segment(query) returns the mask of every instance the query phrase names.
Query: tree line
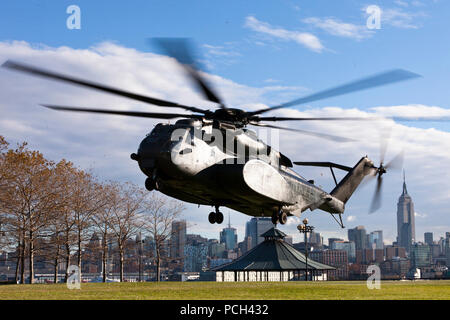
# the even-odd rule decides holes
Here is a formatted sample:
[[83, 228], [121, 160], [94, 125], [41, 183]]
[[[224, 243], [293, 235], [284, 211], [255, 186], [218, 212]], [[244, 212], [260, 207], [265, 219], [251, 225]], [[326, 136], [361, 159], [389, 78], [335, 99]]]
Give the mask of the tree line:
[[[170, 199], [155, 192], [151, 193], [133, 183], [127, 182], [102, 181], [92, 173], [77, 167], [71, 162], [64, 159], [57, 162], [48, 159], [38, 150], [30, 150], [25, 141], [12, 149], [6, 139], [0, 135], [0, 235], [2, 248], [15, 248], [17, 253], [15, 275], [16, 282], [25, 283], [26, 261], [31, 284], [35, 280], [35, 258], [38, 254], [44, 257], [54, 270], [54, 281], [57, 282], [59, 265], [63, 262], [67, 269], [70, 265], [76, 265], [81, 273], [84, 248], [94, 232], [99, 236], [101, 245], [102, 269], [103, 281], [106, 281], [106, 271], [109, 243], [115, 241], [119, 256], [119, 269], [120, 281], [124, 281], [124, 258], [127, 242], [139, 233], [149, 235], [153, 240], [155, 254], [154, 258], [158, 281], [160, 277], [161, 250], [171, 235], [171, 226], [185, 208], [180, 202]], [[66, 268], [65, 281], [70, 277]]]

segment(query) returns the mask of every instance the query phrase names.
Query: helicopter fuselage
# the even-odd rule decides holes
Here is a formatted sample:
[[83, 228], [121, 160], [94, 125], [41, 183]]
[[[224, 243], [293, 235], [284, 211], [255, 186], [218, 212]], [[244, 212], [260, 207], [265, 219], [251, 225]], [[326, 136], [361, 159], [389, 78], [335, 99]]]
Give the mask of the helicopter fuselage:
[[[293, 165], [289, 159], [260, 140], [253, 131], [246, 129], [215, 128], [214, 123], [206, 124], [199, 120], [183, 119], [174, 124], [157, 124], [141, 143], [135, 158], [138, 162], [141, 170], [147, 175], [149, 180], [157, 190], [171, 197], [184, 201], [200, 205], [223, 206], [236, 210], [251, 216], [271, 216], [276, 212], [283, 211], [288, 215], [300, 215], [304, 210], [318, 208], [333, 213], [343, 213], [345, 204], [289, 168]], [[154, 187], [146, 187], [150, 190]]]

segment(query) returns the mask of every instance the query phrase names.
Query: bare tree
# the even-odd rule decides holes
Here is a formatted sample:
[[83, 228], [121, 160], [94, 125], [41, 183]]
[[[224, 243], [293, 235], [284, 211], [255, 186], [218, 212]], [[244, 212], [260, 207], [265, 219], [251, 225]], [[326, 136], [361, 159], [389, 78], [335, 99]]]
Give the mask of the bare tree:
[[114, 212], [115, 208], [119, 208], [120, 196], [120, 188], [119, 184], [115, 183], [108, 183], [103, 186], [103, 195], [105, 198], [105, 205], [95, 213], [92, 217], [93, 224], [95, 225], [95, 230], [100, 234], [101, 238], [102, 267], [102, 281], [106, 283], [107, 277], [107, 261], [109, 252], [108, 251], [108, 245], [112, 236], [111, 222], [113, 222]]
[[184, 209], [184, 205], [180, 202], [173, 200], [171, 200], [166, 197], [153, 192], [147, 198], [145, 202], [145, 229], [153, 239], [155, 247], [155, 261], [157, 272], [157, 281], [160, 281], [161, 254], [165, 243], [172, 235], [172, 223], [177, 220]]
[[119, 193], [118, 196], [113, 198], [114, 203], [112, 204], [112, 217], [110, 225], [111, 230], [117, 242], [119, 255], [120, 279], [121, 283], [124, 280], [123, 275], [124, 261], [125, 245], [127, 241], [141, 229], [143, 225], [142, 214], [144, 210], [143, 202], [145, 198], [145, 192], [142, 188], [130, 183], [126, 183], [118, 186]]
[[[102, 195], [102, 186], [96, 181], [92, 175], [80, 169], [72, 170], [69, 184], [71, 189], [71, 195], [68, 207], [72, 217], [68, 217], [71, 221], [76, 240], [77, 264], [80, 272], [81, 272], [82, 262], [82, 253], [83, 247], [90, 237], [90, 233], [92, 224], [92, 216], [106, 204], [105, 199]], [[70, 248], [67, 253], [70, 256]]]

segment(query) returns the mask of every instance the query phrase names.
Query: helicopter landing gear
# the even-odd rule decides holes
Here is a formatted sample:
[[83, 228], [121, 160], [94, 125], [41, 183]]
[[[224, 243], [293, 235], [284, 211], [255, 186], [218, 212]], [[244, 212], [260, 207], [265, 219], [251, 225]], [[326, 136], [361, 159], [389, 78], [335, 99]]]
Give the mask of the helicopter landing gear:
[[284, 225], [287, 221], [287, 214], [284, 212], [280, 210], [280, 213], [278, 215], [278, 219], [280, 223], [280, 224]]
[[209, 214], [208, 219], [211, 224], [218, 223], [216, 224], [220, 224], [223, 222], [224, 218], [223, 214], [219, 211], [218, 207], [216, 207], [216, 211]]
[[145, 181], [145, 188], [149, 191], [158, 190], [158, 183], [154, 177], [148, 177]]
[[278, 216], [277, 212], [274, 212], [272, 215], [271, 219], [273, 224], [276, 226], [276, 225], [278, 222]]
[[272, 222], [275, 226], [278, 222], [279, 223], [283, 225], [287, 222], [287, 214], [281, 210], [277, 211], [279, 212], [274, 212], [272, 215], [271, 220], [272, 218]]

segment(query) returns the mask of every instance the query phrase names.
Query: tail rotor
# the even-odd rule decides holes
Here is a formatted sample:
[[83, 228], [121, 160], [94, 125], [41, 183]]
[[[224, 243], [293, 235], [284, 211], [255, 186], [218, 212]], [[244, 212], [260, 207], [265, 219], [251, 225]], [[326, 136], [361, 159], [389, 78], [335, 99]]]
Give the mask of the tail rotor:
[[372, 177], [376, 177], [377, 181], [374, 194], [370, 205], [369, 214], [373, 213], [381, 207], [382, 203], [382, 196], [383, 176], [390, 169], [401, 169], [403, 165], [404, 157], [404, 151], [402, 151], [398, 154], [390, 161], [385, 165], [384, 160], [387, 149], [390, 133], [382, 139], [380, 147], [380, 162], [379, 167], [373, 166], [374, 171]]

